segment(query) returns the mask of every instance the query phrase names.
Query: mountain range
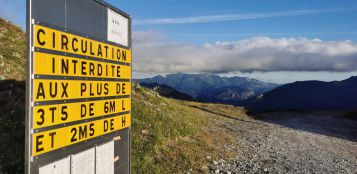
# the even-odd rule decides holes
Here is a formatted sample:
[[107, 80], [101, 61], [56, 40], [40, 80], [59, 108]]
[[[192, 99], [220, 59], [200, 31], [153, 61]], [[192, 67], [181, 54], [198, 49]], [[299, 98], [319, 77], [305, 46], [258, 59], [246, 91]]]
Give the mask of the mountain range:
[[[312, 110], [357, 110], [357, 76], [351, 77], [345, 80], [328, 82], [318, 81], [299, 81], [287, 84], [281, 85], [269, 83], [265, 83], [258, 80], [241, 77], [222, 77], [212, 74], [187, 74], [180, 73], [176, 74], [171, 74], [164, 76], [158, 76], [150, 78], [134, 80], [147, 86], [149, 84], [160, 85], [160, 95], [165, 87], [171, 91], [178, 90], [172, 93], [176, 96], [185, 96], [182, 92], [189, 95], [194, 99], [201, 102], [221, 103], [245, 106], [251, 111], [255, 112], [293, 110], [305, 111]], [[170, 94], [166, 92], [164, 96], [169, 97]]]
[[174, 74], [171, 74], [164, 76], [161, 75], [150, 78], [140, 79], [133, 80], [140, 83], [150, 84], [153, 83], [163, 85], [167, 85], [174, 88], [180, 92], [187, 94], [199, 101], [206, 102], [225, 103], [238, 105], [240, 102], [256, 95], [258, 95], [271, 90], [275, 88], [280, 85], [271, 83], [267, 83], [254, 79], [242, 77], [223, 77], [213, 74], [193, 74], [178, 73]]
[[290, 110], [304, 110], [302, 111], [311, 110], [357, 110], [357, 76], [353, 76], [345, 80], [339, 81], [326, 82], [320, 81], [300, 81], [288, 84], [283, 85], [263, 94], [247, 100], [244, 104], [249, 107], [253, 111], [267, 111]]

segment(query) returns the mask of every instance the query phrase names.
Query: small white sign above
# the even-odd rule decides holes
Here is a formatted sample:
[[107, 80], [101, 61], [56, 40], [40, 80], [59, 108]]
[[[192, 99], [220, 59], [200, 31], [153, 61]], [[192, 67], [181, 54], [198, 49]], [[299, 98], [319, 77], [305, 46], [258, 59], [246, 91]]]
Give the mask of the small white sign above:
[[109, 41], [120, 44], [125, 46], [129, 46], [129, 19], [122, 15], [117, 13], [114, 11], [108, 8], [108, 27], [107, 25], [108, 31], [108, 41]]

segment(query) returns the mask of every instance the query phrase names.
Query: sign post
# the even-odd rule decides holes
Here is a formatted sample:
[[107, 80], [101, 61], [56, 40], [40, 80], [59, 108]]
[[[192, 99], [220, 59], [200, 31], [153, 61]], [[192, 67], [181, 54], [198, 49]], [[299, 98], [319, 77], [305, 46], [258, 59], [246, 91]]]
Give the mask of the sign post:
[[130, 173], [130, 141], [131, 107], [131, 20], [130, 16], [102, 0], [27, 0], [27, 32], [28, 38], [26, 121], [26, 152], [25, 165], [26, 173], [36, 174], [59, 173], [101, 173], [105, 174], [116, 173]]

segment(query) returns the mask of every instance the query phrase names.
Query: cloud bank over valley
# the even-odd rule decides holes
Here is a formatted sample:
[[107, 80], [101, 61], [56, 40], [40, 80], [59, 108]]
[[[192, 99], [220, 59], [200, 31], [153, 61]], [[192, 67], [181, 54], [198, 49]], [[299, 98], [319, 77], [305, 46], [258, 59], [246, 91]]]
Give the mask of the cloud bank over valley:
[[253, 72], [257, 71], [264, 72], [289, 71], [320, 72], [318, 71], [337, 72], [350, 72], [357, 71], [357, 44], [349, 40], [339, 41], [324, 41], [319, 39], [299, 38], [286, 38], [254, 37], [248, 39], [231, 42], [219, 42], [206, 44], [198, 46], [193, 44], [172, 42], [166, 41], [164, 35], [158, 32], [146, 31], [148, 32], [135, 32], [133, 39], [134, 62], [134, 72], [149, 73], [173, 73], [180, 72], [209, 73]]

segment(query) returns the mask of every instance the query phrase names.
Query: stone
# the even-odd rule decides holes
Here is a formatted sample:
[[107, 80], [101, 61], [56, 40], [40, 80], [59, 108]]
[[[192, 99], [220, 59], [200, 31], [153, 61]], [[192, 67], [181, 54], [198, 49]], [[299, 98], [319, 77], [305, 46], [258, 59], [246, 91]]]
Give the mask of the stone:
[[144, 135], [148, 135], [149, 133], [150, 132], [146, 129], [142, 130], [141, 129], [141, 134]]
[[203, 165], [200, 169], [201, 174], [202, 173], [206, 173], [205, 174], [209, 173], [209, 169], [207, 165]]

